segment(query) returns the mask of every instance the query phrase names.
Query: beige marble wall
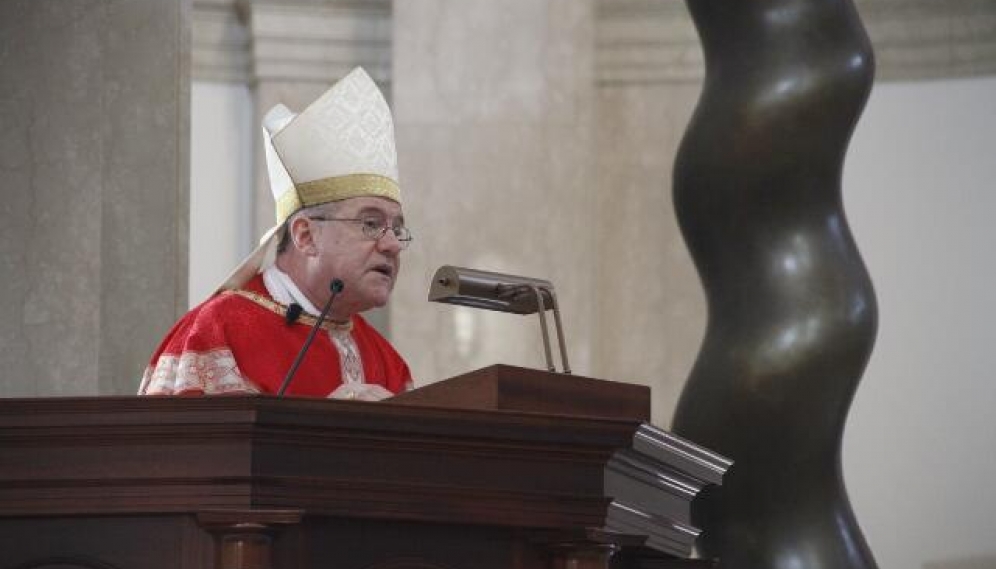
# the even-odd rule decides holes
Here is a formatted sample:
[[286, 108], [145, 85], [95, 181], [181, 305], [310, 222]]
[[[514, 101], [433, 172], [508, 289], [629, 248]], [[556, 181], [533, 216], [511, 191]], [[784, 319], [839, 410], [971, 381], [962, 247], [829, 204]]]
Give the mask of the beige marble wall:
[[670, 173], [675, 151], [700, 90], [693, 71], [698, 52], [683, 53], [669, 75], [632, 40], [643, 36], [653, 46], [669, 37], [668, 21], [657, 5], [598, 6], [593, 2], [527, 0], [497, 4], [484, 1], [409, 0], [394, 3], [394, 96], [406, 214], [418, 239], [408, 253], [392, 306], [391, 330], [395, 343], [409, 360], [420, 384], [498, 362], [542, 368], [544, 362], [537, 319], [426, 303], [430, 278], [438, 265], [451, 264], [552, 279], [561, 298], [572, 366], [578, 374], [646, 384], [653, 386], [655, 421], [666, 423], [695, 356], [704, 327], [705, 309], [699, 283], [675, 222], [670, 195]]
[[397, 346], [408, 359], [420, 384], [494, 363], [543, 367], [543, 353], [536, 316], [526, 317], [426, 303], [429, 282], [437, 266], [448, 264], [544, 278], [554, 282], [561, 299], [571, 362], [578, 373], [590, 373], [595, 335], [596, 276], [594, 267], [596, 206], [592, 138], [593, 112], [593, 2], [577, 0], [406, 0], [394, 3], [393, 95], [406, 217], [417, 239], [404, 257], [404, 267], [392, 303], [391, 333]]
[[598, 242], [596, 253], [598, 272], [597, 290], [602, 291], [606, 300], [598, 304], [598, 330], [594, 371], [596, 376], [652, 386], [654, 422], [663, 425], [668, 424], [679, 394], [696, 356], [704, 331], [706, 314], [704, 294], [679, 229], [671, 200], [671, 173], [675, 154], [700, 90], [698, 83], [662, 83], [654, 84], [606, 84], [599, 89], [597, 130]]
[[0, 182], [4, 204], [0, 211], [0, 257], [3, 300], [0, 304], [0, 391], [6, 396], [133, 393], [145, 362], [164, 331], [185, 307], [186, 288], [188, 75], [188, 2], [20, 0], [0, 3]]

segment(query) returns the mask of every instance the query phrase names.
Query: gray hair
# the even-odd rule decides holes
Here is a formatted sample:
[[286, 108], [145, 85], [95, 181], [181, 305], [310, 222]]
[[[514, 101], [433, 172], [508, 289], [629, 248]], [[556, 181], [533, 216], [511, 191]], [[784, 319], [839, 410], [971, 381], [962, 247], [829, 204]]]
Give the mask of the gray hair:
[[289, 216], [278, 230], [278, 236], [279, 236], [276, 254], [281, 255], [289, 249], [291, 242], [291, 237], [289, 228], [292, 222], [299, 217], [305, 217], [325, 215], [335, 215], [337, 208], [337, 202], [329, 202], [325, 203], [301, 208]]

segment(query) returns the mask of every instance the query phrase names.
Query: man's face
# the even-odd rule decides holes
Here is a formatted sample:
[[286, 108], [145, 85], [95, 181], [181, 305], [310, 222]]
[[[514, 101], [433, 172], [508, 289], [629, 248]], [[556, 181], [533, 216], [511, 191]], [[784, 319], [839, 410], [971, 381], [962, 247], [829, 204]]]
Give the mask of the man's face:
[[[385, 224], [389, 227], [404, 226], [404, 220], [400, 204], [389, 199], [373, 197], [359, 197], [341, 201], [321, 215], [312, 217], [316, 250], [317, 269], [314, 273], [325, 288], [323, 299], [328, 299], [328, 284], [335, 278], [341, 279], [345, 286], [336, 303], [336, 313], [355, 313], [386, 304], [400, 270], [400, 253], [403, 247], [390, 229], [378, 239], [374, 240], [364, 235], [364, 222]], [[364, 221], [333, 221], [328, 218], [343, 219], [355, 219]]]

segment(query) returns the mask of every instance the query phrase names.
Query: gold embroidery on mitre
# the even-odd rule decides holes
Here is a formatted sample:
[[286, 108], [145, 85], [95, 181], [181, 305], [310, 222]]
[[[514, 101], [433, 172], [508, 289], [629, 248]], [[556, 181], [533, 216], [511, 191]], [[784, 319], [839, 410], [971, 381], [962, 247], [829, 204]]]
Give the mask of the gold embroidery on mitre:
[[388, 177], [376, 174], [349, 174], [296, 184], [294, 192], [286, 192], [277, 202], [278, 223], [283, 221], [298, 209], [356, 197], [383, 197], [400, 203], [400, 189], [396, 181]]
[[[286, 316], [287, 310], [287, 306], [247, 290], [240, 289], [225, 290], [221, 294], [235, 294], [251, 301], [281, 316]], [[353, 325], [352, 320], [344, 323], [338, 323], [326, 320], [322, 323], [321, 328], [330, 332], [334, 331], [351, 332]], [[297, 323], [313, 326], [317, 322], [318, 318], [309, 314], [302, 312], [298, 318]]]
[[291, 214], [302, 208], [302, 204], [297, 191], [292, 188], [281, 195], [276, 201], [277, 225], [284, 223]]

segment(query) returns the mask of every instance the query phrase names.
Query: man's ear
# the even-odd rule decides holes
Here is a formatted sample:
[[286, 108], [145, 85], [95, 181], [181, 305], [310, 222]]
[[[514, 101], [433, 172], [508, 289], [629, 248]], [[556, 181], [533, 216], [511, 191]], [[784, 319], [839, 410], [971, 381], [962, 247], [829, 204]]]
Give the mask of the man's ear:
[[292, 246], [299, 251], [308, 256], [312, 256], [317, 254], [316, 237], [314, 231], [315, 225], [308, 219], [304, 216], [298, 216], [290, 222], [289, 229]]

